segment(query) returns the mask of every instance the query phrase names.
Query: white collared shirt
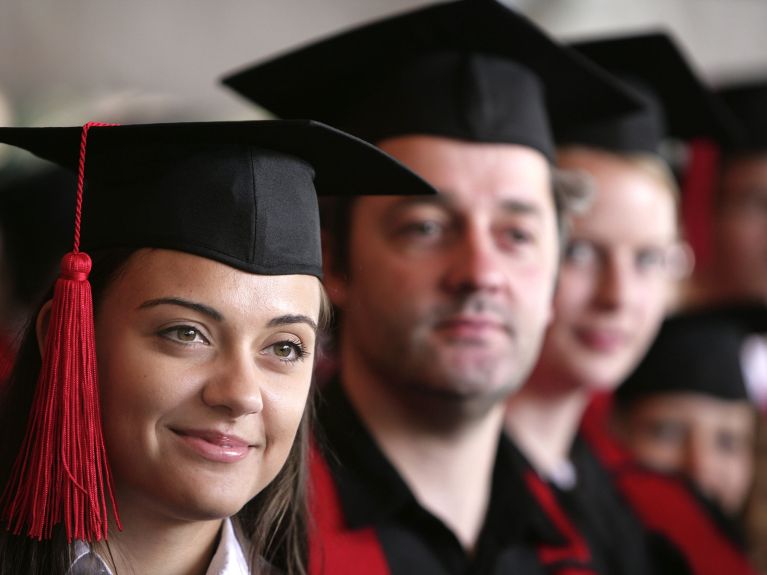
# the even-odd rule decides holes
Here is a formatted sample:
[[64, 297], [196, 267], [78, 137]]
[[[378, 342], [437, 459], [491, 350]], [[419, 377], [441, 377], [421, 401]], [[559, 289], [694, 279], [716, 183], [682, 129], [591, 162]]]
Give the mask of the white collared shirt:
[[[206, 571], [206, 575], [257, 575], [261, 570], [250, 569], [248, 558], [250, 554], [250, 543], [238, 533], [229, 517], [222, 524], [219, 542], [218, 546]], [[106, 564], [96, 553], [92, 552], [88, 544], [78, 540], [75, 544], [75, 559], [67, 575], [113, 575], [111, 571]]]

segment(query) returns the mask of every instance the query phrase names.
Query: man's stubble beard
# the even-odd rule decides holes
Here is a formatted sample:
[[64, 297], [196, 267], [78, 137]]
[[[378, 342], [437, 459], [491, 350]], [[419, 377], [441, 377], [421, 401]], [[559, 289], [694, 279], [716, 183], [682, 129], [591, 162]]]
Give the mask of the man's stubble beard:
[[[461, 352], [445, 342], [435, 343], [429, 338], [432, 323], [423, 321], [415, 328], [411, 329], [409, 339], [393, 337], [383, 339], [387, 341], [400, 343], [383, 346], [357, 346], [353, 353], [359, 353], [378, 384], [385, 388], [385, 392], [415, 416], [429, 420], [431, 425], [444, 426], [458, 425], [464, 422], [483, 418], [519, 388], [527, 378], [535, 362], [542, 337], [542, 330], [538, 337], [534, 351], [521, 346], [516, 331], [512, 336], [513, 344], [509, 346], [509, 355], [515, 357], [515, 363], [505, 356], [496, 356], [470, 366], [455, 367], [449, 357], [451, 351]], [[498, 370], [506, 370], [507, 374], [499, 374]]]

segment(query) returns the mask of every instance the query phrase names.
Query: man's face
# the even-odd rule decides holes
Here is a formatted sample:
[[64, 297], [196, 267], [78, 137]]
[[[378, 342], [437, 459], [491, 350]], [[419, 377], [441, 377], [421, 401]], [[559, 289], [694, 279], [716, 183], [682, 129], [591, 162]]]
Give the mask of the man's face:
[[721, 281], [723, 294], [730, 297], [757, 297], [767, 302], [767, 154], [733, 161], [725, 171], [722, 181], [722, 203], [717, 220], [717, 281]]
[[331, 295], [344, 311], [344, 353], [358, 354], [378, 379], [409, 391], [455, 399], [478, 399], [490, 405], [518, 387], [528, 373], [538, 353], [543, 331], [550, 318], [552, 294], [558, 259], [558, 239], [548, 164], [543, 155], [529, 148], [504, 144], [477, 144], [430, 136], [409, 136], [384, 141], [379, 146], [439, 189], [439, 196], [414, 198], [392, 197], [361, 198], [354, 205], [350, 219], [348, 277]]

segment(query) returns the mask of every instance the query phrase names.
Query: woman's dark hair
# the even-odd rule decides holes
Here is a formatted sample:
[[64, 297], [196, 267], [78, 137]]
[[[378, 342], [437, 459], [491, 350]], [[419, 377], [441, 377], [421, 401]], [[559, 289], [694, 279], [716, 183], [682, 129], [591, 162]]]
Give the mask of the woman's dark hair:
[[[253, 561], [264, 561], [286, 575], [304, 575], [307, 571], [308, 554], [307, 527], [308, 518], [306, 498], [308, 448], [311, 413], [311, 395], [285, 465], [272, 482], [236, 514], [235, 519], [243, 533], [249, 538], [253, 547]], [[41, 363], [35, 328], [36, 313], [28, 325], [10, 378], [0, 389], [0, 420], [3, 429], [0, 435], [0, 494], [10, 479], [11, 470], [22, 443], [27, 421], [32, 404]], [[72, 545], [68, 544], [62, 523], [54, 527], [52, 539], [38, 541], [23, 535], [12, 535], [0, 521], [0, 575], [66, 575], [72, 563]], [[121, 249], [92, 253], [93, 267], [90, 277], [95, 313], [107, 287], [117, 279], [134, 250]], [[324, 294], [320, 320], [321, 325], [327, 322], [328, 306]], [[53, 296], [51, 290], [44, 301]]]

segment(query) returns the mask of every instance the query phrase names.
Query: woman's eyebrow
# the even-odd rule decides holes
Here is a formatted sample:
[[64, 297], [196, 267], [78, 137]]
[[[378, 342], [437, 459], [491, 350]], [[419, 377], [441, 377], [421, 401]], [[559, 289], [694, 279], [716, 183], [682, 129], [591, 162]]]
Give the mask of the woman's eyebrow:
[[311, 318], [302, 314], [295, 315], [289, 314], [276, 317], [272, 319], [267, 323], [268, 327], [272, 327], [300, 323], [304, 323], [310, 326], [316, 334], [318, 328], [317, 323]]
[[181, 298], [170, 297], [168, 298], [161, 298], [144, 301], [139, 307], [139, 309], [144, 309], [154, 307], [161, 305], [169, 305], [178, 306], [193, 310], [209, 317], [219, 322], [224, 321], [224, 316], [212, 307], [206, 305]]

